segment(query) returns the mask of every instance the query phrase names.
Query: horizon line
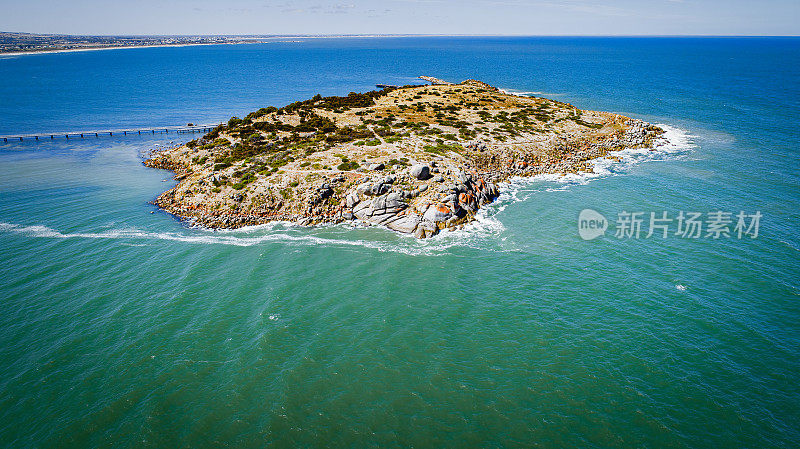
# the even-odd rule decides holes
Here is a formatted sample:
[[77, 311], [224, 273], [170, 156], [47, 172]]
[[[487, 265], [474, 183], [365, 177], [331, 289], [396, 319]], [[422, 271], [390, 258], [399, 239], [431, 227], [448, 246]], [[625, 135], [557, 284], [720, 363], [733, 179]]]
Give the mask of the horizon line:
[[769, 34], [538, 34], [512, 34], [494, 33], [476, 34], [472, 33], [460, 34], [416, 33], [346, 33], [304, 34], [300, 33], [292, 34], [79, 34], [57, 33], [40, 33], [21, 31], [6, 31], [0, 30], [0, 34], [20, 34], [36, 36], [92, 37], [227, 37], [250, 38], [273, 38], [308, 37], [324, 38], [329, 37], [333, 38], [338, 37], [619, 37], [642, 38], [690, 38], [694, 37], [713, 38], [793, 38], [800, 37], [800, 34], [773, 35]]

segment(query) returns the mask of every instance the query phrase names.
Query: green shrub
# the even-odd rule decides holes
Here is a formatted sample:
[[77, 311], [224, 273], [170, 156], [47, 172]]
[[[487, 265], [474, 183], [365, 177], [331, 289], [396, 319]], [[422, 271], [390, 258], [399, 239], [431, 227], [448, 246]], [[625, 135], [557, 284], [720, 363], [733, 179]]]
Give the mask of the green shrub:
[[407, 166], [409, 165], [408, 160], [407, 158], [401, 158], [400, 160], [395, 159], [391, 159], [385, 164], [389, 167], [396, 166], [402, 167]]
[[462, 146], [458, 144], [453, 144], [449, 145], [440, 143], [436, 145], [427, 145], [423, 147], [426, 152], [443, 155], [450, 151], [459, 152], [463, 150]]
[[357, 162], [353, 161], [351, 161], [343, 160], [343, 162], [337, 166], [337, 169], [341, 171], [349, 171], [358, 169], [360, 166]]
[[361, 130], [349, 127], [343, 127], [337, 129], [335, 133], [328, 134], [325, 138], [325, 141], [329, 143], [346, 142], [359, 139], [363, 139], [373, 136], [370, 131], [365, 129]]
[[586, 122], [578, 118], [573, 118], [573, 121], [578, 124], [587, 127], [594, 129], [599, 129], [603, 127], [603, 124], [592, 123]]

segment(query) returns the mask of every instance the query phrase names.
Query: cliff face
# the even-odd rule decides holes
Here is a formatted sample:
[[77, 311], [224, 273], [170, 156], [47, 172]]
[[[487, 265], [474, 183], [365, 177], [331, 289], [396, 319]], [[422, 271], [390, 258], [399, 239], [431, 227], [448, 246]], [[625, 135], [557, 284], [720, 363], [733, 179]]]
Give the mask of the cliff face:
[[523, 97], [506, 94], [480, 81], [468, 80], [460, 84], [442, 84], [393, 88], [342, 97], [317, 97], [280, 108], [263, 108], [242, 119], [234, 118], [195, 142], [159, 153], [144, 163], [149, 166], [175, 171], [181, 182], [154, 202], [171, 213], [204, 226], [214, 228], [232, 228], [285, 219], [302, 224], [333, 223], [356, 219], [425, 238], [472, 220], [478, 209], [498, 196], [497, 183], [511, 176], [591, 171], [587, 161], [624, 148], [650, 147], [664, 131], [654, 126], [615, 114], [580, 110], [571, 105], [542, 98]]

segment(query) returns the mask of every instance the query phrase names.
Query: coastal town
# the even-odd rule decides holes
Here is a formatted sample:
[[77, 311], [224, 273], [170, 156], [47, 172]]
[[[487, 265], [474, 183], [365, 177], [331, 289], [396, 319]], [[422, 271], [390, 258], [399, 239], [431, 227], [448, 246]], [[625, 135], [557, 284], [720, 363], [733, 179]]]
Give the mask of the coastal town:
[[263, 38], [243, 36], [89, 36], [67, 35], [0, 32], [0, 54], [9, 53], [38, 52], [99, 49], [114, 48], [191, 45], [214, 44], [229, 44], [253, 42], [262, 42]]
[[592, 172], [592, 160], [629, 148], [654, 148], [665, 130], [645, 122], [613, 113], [580, 110], [573, 105], [544, 98], [512, 95], [475, 79], [455, 84], [432, 77], [420, 77], [430, 85], [387, 86], [380, 90], [343, 96], [316, 97], [284, 106], [262, 108], [242, 118], [234, 117], [197, 140], [154, 154], [144, 165], [174, 171], [179, 184], [154, 200], [159, 207], [191, 223], [210, 228], [235, 228], [280, 220], [306, 225], [353, 221], [382, 226], [421, 238], [433, 236], [442, 230], [458, 228], [475, 219], [478, 209], [498, 198], [501, 183], [510, 177]]

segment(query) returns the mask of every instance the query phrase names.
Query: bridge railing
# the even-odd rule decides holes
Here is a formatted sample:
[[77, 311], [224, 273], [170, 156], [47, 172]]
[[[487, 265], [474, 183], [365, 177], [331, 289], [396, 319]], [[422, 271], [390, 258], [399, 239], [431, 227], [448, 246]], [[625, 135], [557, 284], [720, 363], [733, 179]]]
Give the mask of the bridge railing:
[[168, 133], [172, 132], [177, 133], [209, 132], [219, 124], [203, 124], [205, 125], [153, 127], [138, 128], [79, 131], [53, 132], [24, 134], [4, 135], [0, 136], [4, 142], [16, 141], [63, 138], [69, 139], [70, 137], [77, 138], [108, 136], [121, 135], [125, 136], [129, 135], [156, 134]]

